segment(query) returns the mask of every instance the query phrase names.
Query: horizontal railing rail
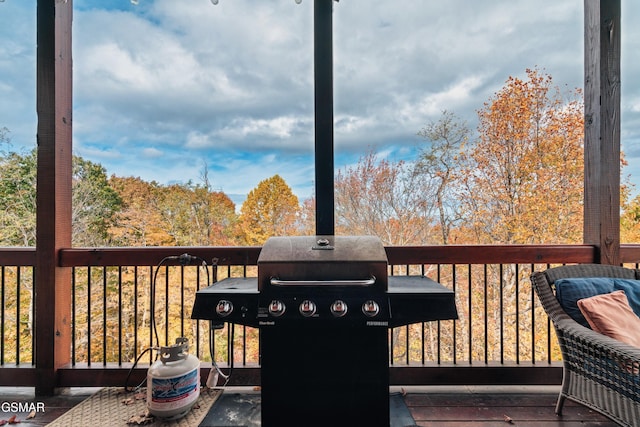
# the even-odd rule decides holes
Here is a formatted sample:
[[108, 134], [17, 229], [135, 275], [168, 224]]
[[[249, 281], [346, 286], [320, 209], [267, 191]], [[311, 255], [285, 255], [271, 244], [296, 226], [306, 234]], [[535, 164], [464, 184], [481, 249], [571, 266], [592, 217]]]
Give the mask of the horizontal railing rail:
[[[226, 325], [223, 329], [213, 329], [208, 322], [190, 320], [190, 313], [196, 291], [216, 280], [236, 276], [252, 277], [257, 275], [256, 263], [261, 247], [146, 247], [142, 248], [74, 248], [60, 251], [58, 266], [72, 268], [72, 349], [68, 366], [58, 369], [58, 386], [102, 386], [123, 385], [136, 358], [146, 349], [171, 342], [178, 336], [188, 336], [194, 353], [201, 359], [205, 376], [214, 359], [222, 367], [233, 368], [232, 385], [259, 384], [259, 331], [248, 327]], [[450, 246], [392, 246], [386, 248], [391, 274], [424, 274], [454, 290], [460, 318], [455, 321], [425, 322], [389, 330], [391, 384], [556, 384], [561, 378], [560, 357], [552, 326], [540, 306], [528, 280], [532, 271], [562, 264], [592, 263], [596, 258], [596, 249], [590, 245], [456, 245]], [[34, 292], [35, 250], [31, 248], [0, 248], [0, 385], [34, 386], [37, 372], [34, 362]], [[640, 260], [640, 245], [621, 245], [621, 257], [626, 265], [637, 267]], [[131, 373], [131, 382], [142, 381], [154, 352], [149, 352]], [[179, 257], [184, 252], [205, 261], [207, 265], [181, 265]]]

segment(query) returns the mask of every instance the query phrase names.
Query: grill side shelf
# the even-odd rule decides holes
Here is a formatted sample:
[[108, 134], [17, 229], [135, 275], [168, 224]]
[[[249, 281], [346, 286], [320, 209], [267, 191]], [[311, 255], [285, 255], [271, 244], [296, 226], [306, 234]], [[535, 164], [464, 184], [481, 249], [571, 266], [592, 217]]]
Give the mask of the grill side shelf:
[[391, 311], [390, 327], [396, 327], [414, 323], [429, 321], [457, 319], [458, 315], [455, 303], [455, 292], [424, 276], [388, 276], [388, 294]]
[[[257, 278], [227, 278], [201, 289], [196, 292], [191, 318], [196, 319], [222, 321], [234, 323], [249, 326], [257, 327], [257, 313], [259, 296]], [[223, 317], [219, 316], [216, 312], [216, 308], [221, 300], [232, 302], [232, 311], [227, 315]]]

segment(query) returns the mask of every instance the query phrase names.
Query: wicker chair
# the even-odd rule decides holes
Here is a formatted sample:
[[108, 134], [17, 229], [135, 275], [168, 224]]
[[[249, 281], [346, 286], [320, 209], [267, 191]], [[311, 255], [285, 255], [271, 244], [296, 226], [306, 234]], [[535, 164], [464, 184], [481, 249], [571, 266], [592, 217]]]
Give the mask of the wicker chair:
[[555, 296], [554, 281], [564, 278], [608, 277], [630, 279], [640, 279], [640, 270], [636, 270], [613, 266], [589, 264], [551, 268], [543, 272], [535, 272], [531, 279], [544, 309], [554, 324], [563, 357], [563, 380], [555, 411], [560, 416], [566, 398], [584, 405], [608, 417], [621, 425], [632, 427], [640, 427], [640, 349], [610, 338], [583, 326], [571, 318], [562, 308]]

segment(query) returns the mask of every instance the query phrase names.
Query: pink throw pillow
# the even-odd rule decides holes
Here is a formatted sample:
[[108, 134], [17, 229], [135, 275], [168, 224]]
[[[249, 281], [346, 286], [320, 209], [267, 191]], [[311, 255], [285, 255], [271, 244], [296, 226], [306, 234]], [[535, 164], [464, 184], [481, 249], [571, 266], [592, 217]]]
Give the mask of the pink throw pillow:
[[634, 313], [629, 304], [626, 295], [621, 289], [613, 292], [579, 300], [576, 303], [593, 330], [630, 345], [640, 348], [640, 318]]

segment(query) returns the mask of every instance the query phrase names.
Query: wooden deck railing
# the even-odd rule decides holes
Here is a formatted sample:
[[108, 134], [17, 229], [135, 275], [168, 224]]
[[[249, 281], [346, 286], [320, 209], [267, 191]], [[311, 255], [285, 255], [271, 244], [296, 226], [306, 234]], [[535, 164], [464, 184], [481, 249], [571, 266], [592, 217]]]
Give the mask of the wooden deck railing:
[[[532, 271], [545, 269], [553, 265], [595, 262], [595, 248], [589, 245], [482, 245], [464, 246], [387, 247], [391, 275], [424, 274], [455, 290], [460, 319], [456, 321], [427, 322], [394, 329], [389, 332], [391, 384], [558, 384], [561, 377], [559, 353], [552, 328], [530, 286], [529, 277]], [[213, 357], [221, 367], [234, 366], [232, 385], [250, 385], [259, 383], [259, 331], [239, 326], [210, 330], [208, 322], [191, 320], [190, 315], [195, 291], [215, 280], [231, 276], [255, 276], [259, 247], [157, 247], [153, 248], [116, 248], [66, 249], [60, 253], [59, 266], [72, 268], [72, 347], [70, 364], [58, 371], [58, 386], [100, 386], [123, 385], [134, 360], [144, 349], [156, 345], [150, 314], [152, 281], [155, 277], [155, 317], [160, 344], [171, 342], [178, 336], [187, 336], [206, 373]], [[0, 248], [0, 385], [34, 386], [35, 378], [33, 328], [38, 324], [33, 295], [35, 253], [33, 249], [23, 248]], [[175, 261], [156, 267], [163, 258], [188, 253], [206, 260], [209, 266], [179, 266]], [[640, 259], [640, 245], [622, 245], [621, 254], [626, 265], [635, 267]], [[152, 356], [150, 351], [132, 374], [132, 382], [142, 381]]]

